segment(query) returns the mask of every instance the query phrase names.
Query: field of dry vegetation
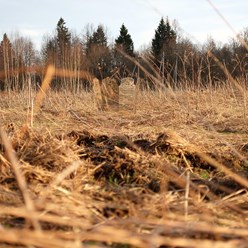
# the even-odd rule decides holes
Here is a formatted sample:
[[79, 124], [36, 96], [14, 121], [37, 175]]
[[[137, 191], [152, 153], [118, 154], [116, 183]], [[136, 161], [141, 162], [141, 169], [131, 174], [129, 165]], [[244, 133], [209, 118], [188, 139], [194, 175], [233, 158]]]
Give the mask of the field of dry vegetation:
[[[37, 92], [1, 93], [0, 100], [1, 129], [0, 150], [0, 247], [114, 247], [118, 248], [137, 247], [143, 248], [161, 247], [226, 247], [248, 247], [248, 166], [247, 91], [233, 85], [212, 89], [188, 90], [138, 91], [135, 109], [122, 108], [118, 111], [99, 111], [95, 108], [92, 91], [79, 94], [47, 91], [44, 98], [36, 98]], [[36, 99], [32, 108], [32, 99]]]

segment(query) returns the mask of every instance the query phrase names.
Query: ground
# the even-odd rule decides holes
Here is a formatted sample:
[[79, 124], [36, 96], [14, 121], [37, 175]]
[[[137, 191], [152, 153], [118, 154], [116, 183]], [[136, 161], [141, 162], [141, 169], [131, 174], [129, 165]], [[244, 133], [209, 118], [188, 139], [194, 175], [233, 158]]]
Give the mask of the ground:
[[39, 104], [39, 109], [32, 114], [32, 99], [35, 103], [36, 93], [28, 94], [24, 92], [18, 93], [2, 94], [0, 98], [0, 111], [2, 128], [0, 142], [0, 247], [236, 247], [247, 247], [248, 239], [248, 163], [247, 159], [248, 141], [246, 94], [233, 88], [200, 90], [169, 90], [157, 92], [138, 92], [135, 108], [121, 108], [117, 111], [98, 111], [92, 101], [93, 97], [91, 92], [83, 92], [79, 94], [47, 92], [46, 96]]

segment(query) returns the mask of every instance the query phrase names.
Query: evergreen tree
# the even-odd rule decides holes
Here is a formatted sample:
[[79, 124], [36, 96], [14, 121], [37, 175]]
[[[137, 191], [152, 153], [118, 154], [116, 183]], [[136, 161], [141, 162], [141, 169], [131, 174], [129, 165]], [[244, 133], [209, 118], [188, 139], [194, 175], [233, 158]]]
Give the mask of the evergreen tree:
[[[58, 22], [56, 27], [55, 46], [55, 67], [58, 68], [64, 69], [64, 75], [59, 77], [56, 77], [54, 81], [54, 87], [58, 89], [64, 87], [68, 87], [69, 81], [70, 81], [66, 76], [66, 70], [70, 70], [70, 61], [71, 39], [71, 34], [66, 26], [66, 24], [63, 18], [60, 18]], [[50, 54], [52, 54], [52, 43], [51, 43], [47, 45], [49, 45]]]
[[60, 18], [57, 24], [56, 30], [57, 32], [57, 40], [58, 46], [62, 51], [65, 47], [70, 45], [71, 35], [69, 31], [63, 18]]
[[93, 33], [88, 39], [86, 46], [86, 52], [88, 65], [89, 69], [93, 74], [99, 78], [103, 78], [107, 76], [109, 76], [109, 74], [111, 70], [111, 55], [110, 50], [107, 43], [107, 37], [104, 31], [103, 25], [99, 25], [95, 31]]
[[135, 65], [133, 61], [125, 57], [119, 50], [120, 50], [128, 55], [135, 58], [133, 41], [130, 34], [129, 34], [127, 29], [123, 23], [120, 28], [120, 32], [119, 36], [115, 39], [114, 60], [114, 63], [113, 61], [114, 66], [118, 68], [119, 73], [120, 77], [134, 76], [134, 69]]
[[[2, 79], [5, 85], [4, 87], [6, 90], [8, 84], [10, 84], [11, 76], [12, 62], [12, 45], [6, 33], [5, 34], [4, 32], [3, 39], [0, 44], [0, 71], [3, 72], [4, 72], [4, 77], [2, 77]], [[1, 88], [3, 89], [2, 86]]]
[[95, 31], [94, 31], [92, 35], [89, 36], [87, 41], [86, 48], [86, 53], [88, 54], [92, 52], [92, 50], [96, 49], [100, 49], [108, 47], [107, 46], [107, 38], [102, 25], [99, 25]]
[[4, 33], [3, 38], [3, 40], [1, 42], [1, 48], [6, 47], [10, 48], [12, 46], [10, 41], [6, 33]]
[[161, 61], [163, 52], [167, 53], [168, 55], [168, 50], [172, 50], [171, 49], [176, 43], [176, 32], [174, 31], [169, 23], [168, 17], [166, 20], [166, 23], [163, 18], [160, 21], [158, 28], [155, 31], [155, 36], [152, 41], [152, 53], [155, 58], [157, 61]]
[[6, 33], [4, 33], [3, 38], [3, 39], [0, 44], [0, 70], [3, 71], [5, 70], [7, 65], [6, 66], [6, 61], [10, 61], [11, 51], [12, 45]]
[[43, 62], [45, 65], [50, 64], [56, 65], [56, 39], [53, 37], [47, 37], [45, 41], [41, 50], [41, 54]]
[[115, 41], [117, 47], [123, 49], [123, 51], [127, 53], [128, 55], [133, 56], [134, 56], [134, 48], [133, 41], [130, 34], [129, 34], [127, 29], [123, 23], [120, 29], [120, 33], [118, 37]]
[[101, 47], [107, 47], [107, 38], [105, 34], [104, 29], [102, 25], [99, 25], [96, 31], [93, 33], [91, 41], [94, 45]]

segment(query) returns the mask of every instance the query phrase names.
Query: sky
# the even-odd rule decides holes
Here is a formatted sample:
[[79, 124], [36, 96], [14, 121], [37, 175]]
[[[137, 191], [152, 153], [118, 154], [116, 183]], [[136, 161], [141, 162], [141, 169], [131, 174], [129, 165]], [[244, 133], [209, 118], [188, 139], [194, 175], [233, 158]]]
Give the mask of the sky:
[[[234, 31], [239, 32], [248, 27], [248, 0], [211, 0], [221, 14], [225, 19], [225, 21], [219, 16], [209, 2], [209, 0], [0, 0], [1, 11], [0, 20], [0, 33], [1, 37], [5, 32], [10, 38], [17, 32], [22, 36], [30, 38], [39, 50], [45, 36], [54, 33], [58, 20], [62, 17], [65, 21], [68, 28], [80, 36], [82, 36], [88, 23], [96, 28], [100, 24], [106, 28], [110, 43], [115, 41], [114, 40], [119, 34], [120, 28], [123, 23], [127, 28], [133, 40], [135, 49], [138, 50], [149, 46], [162, 17], [167, 18], [172, 22], [176, 20], [178, 31], [184, 36], [189, 38], [195, 43], [204, 43], [210, 36], [217, 42], [226, 43], [230, 41], [231, 37], [235, 37]], [[224, 22], [228, 22], [228, 25]]]

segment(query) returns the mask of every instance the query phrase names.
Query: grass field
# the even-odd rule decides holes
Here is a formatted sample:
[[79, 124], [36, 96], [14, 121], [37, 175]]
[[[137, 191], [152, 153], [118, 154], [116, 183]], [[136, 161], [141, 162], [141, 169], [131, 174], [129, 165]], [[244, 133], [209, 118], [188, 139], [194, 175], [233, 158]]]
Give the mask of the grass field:
[[[169, 90], [138, 93], [134, 110], [123, 109], [101, 112], [94, 108], [92, 92], [78, 94], [47, 92], [44, 99], [36, 100], [33, 108], [31, 103], [37, 92], [1, 93], [0, 102], [1, 127], [0, 151], [0, 247], [130, 247], [248, 247], [248, 164], [247, 93], [245, 89], [241, 91], [233, 86], [228, 86], [216, 89], [194, 90]], [[34, 109], [33, 116], [30, 110]]]

